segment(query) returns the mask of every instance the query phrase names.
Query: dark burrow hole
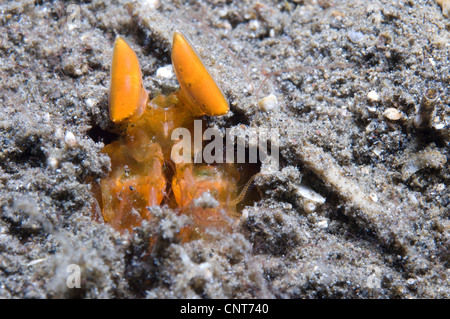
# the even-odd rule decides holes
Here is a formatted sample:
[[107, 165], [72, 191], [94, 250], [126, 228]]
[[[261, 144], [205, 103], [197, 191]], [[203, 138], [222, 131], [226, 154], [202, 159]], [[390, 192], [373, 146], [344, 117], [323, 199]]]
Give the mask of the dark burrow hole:
[[230, 127], [240, 125], [250, 125], [250, 121], [248, 117], [248, 116], [245, 115], [244, 111], [237, 109], [233, 109], [233, 115], [229, 118], [227, 120], [226, 127]]
[[14, 162], [20, 165], [25, 165], [33, 168], [37, 167], [41, 167], [45, 164], [47, 157], [42, 149], [42, 143], [39, 136], [30, 136], [23, 139], [20, 139], [15, 142], [17, 150], [11, 153], [11, 161], [7, 161], [0, 163], [0, 166], [8, 172], [10, 171], [11, 167], [9, 167], [7, 163]]
[[97, 142], [102, 142], [106, 145], [118, 139], [120, 135], [117, 133], [102, 129], [99, 125], [93, 125], [91, 129], [87, 132], [88, 135], [94, 142], [99, 143]]

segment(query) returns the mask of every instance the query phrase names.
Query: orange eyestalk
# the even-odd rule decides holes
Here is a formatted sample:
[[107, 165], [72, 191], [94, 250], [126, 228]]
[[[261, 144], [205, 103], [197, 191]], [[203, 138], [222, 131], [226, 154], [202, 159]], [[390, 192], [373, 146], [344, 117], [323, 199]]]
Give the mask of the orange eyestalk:
[[180, 100], [185, 103], [191, 106], [193, 114], [197, 116], [202, 115], [216, 116], [228, 113], [229, 109], [228, 103], [221, 90], [209, 73], [198, 54], [185, 37], [180, 32], [176, 31], [173, 37], [172, 56], [172, 63], [178, 80], [180, 85], [180, 90], [178, 94]]
[[111, 69], [111, 82], [109, 99], [110, 115], [111, 120], [115, 123], [119, 123], [138, 118], [144, 112], [148, 99], [148, 94], [143, 86], [142, 77], [140, 66], [136, 54], [121, 36], [117, 36], [114, 47], [112, 64]]

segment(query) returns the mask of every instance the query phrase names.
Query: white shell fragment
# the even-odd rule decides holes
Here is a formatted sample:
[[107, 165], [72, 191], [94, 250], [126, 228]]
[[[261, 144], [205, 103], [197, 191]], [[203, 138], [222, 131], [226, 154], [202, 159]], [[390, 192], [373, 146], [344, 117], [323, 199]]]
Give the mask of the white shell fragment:
[[354, 43], [356, 43], [363, 39], [364, 35], [362, 32], [358, 31], [350, 30], [347, 35], [348, 35], [349, 39]]
[[378, 202], [378, 198], [377, 194], [373, 193], [372, 192], [369, 196], [369, 197], [372, 201], [376, 203]]
[[305, 212], [309, 214], [315, 212], [317, 208], [317, 206], [315, 202], [306, 200], [303, 206]]
[[167, 65], [166, 66], [158, 68], [156, 72], [156, 77], [165, 79], [169, 79], [174, 77], [173, 65]]
[[33, 266], [40, 263], [44, 262], [44, 261], [48, 259], [46, 258], [42, 258], [40, 259], [32, 260], [32, 261], [26, 264], [26, 266]]
[[85, 101], [87, 107], [90, 108], [94, 107], [96, 103], [96, 101], [95, 100], [91, 98], [87, 98]]
[[58, 159], [52, 156], [51, 156], [50, 157], [49, 156], [47, 160], [47, 164], [50, 168], [54, 169], [57, 169], [59, 165], [59, 163]]
[[259, 20], [251, 20], [248, 25], [250, 30], [255, 31], [259, 29], [260, 25], [261, 24], [257, 21]]
[[143, 8], [151, 11], [152, 10], [158, 9], [160, 6], [161, 5], [160, 0], [144, 0], [146, 1], [142, 1], [141, 4], [143, 7]]
[[68, 131], [67, 131], [64, 138], [64, 141], [67, 147], [72, 148], [76, 146], [77, 144], [76, 138], [74, 134], [72, 132]]
[[269, 95], [261, 99], [258, 103], [259, 108], [263, 111], [267, 112], [274, 111], [278, 108], [278, 102], [276, 96], [272, 94]]
[[370, 101], [375, 102], [381, 101], [380, 100], [380, 95], [375, 91], [370, 91], [367, 95], [367, 97]]
[[318, 221], [316, 225], [318, 225], [316, 226], [323, 229], [328, 228], [328, 224], [327, 220], [320, 220], [322, 221]]
[[397, 109], [395, 108], [387, 108], [383, 114], [386, 118], [392, 121], [396, 121], [402, 119], [403, 117], [403, 113]]
[[43, 117], [43, 119], [44, 123], [49, 124], [51, 120], [50, 114], [47, 112], [46, 112]]
[[326, 199], [322, 196], [306, 186], [300, 185], [297, 189], [297, 195], [298, 195], [306, 199], [316, 203], [321, 204], [325, 203]]

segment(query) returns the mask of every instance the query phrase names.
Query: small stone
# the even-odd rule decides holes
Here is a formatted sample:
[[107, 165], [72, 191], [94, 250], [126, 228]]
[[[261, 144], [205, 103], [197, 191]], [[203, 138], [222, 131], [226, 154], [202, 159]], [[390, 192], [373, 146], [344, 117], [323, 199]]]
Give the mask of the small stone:
[[46, 112], [43, 117], [43, 119], [44, 123], [49, 124], [51, 120], [50, 114], [47, 112]]
[[228, 31], [230, 31], [232, 29], [232, 25], [227, 21], [222, 21], [217, 24], [217, 27], [222, 28]]
[[375, 91], [371, 91], [367, 94], [367, 98], [372, 101], [375, 102], [376, 102], [380, 101], [380, 97], [378, 93]]
[[403, 113], [395, 108], [387, 108], [383, 114], [386, 118], [392, 121], [396, 121], [402, 119], [403, 117]]
[[364, 36], [364, 34], [363, 33], [358, 31], [350, 30], [347, 35], [348, 35], [349, 39], [354, 43], [356, 43], [362, 40]]
[[160, 1], [158, 0], [145, 0], [147, 1], [143, 1], [142, 4], [146, 9], [150, 10], [154, 10], [159, 8], [160, 6]]
[[87, 106], [87, 107], [92, 108], [94, 105], [95, 107], [96, 101], [94, 99], [90, 98], [89, 98], [85, 100], [85, 102]]
[[309, 201], [314, 203], [321, 204], [325, 203], [326, 199], [322, 196], [310, 188], [302, 185], [299, 185], [297, 189], [297, 195]]
[[312, 201], [306, 200], [304, 205], [304, 209], [306, 213], [310, 214], [316, 211], [317, 207], [316, 203]]
[[158, 68], [156, 72], [156, 77], [160, 78], [167, 79], [173, 78], [174, 74], [174, 73], [172, 65], [166, 65], [166, 66]]
[[327, 220], [322, 220], [318, 222], [317, 221], [317, 225], [318, 227], [323, 229], [328, 228], [328, 224]]
[[255, 31], [259, 29], [260, 25], [260, 23], [256, 20], [251, 20], [249, 23], [249, 29], [253, 31]]
[[248, 210], [244, 209], [241, 214], [240, 220], [242, 221], [240, 222], [245, 222], [248, 218], [249, 213]]
[[56, 139], [61, 140], [65, 137], [64, 136], [63, 132], [60, 128], [56, 128], [54, 135]]
[[269, 95], [261, 99], [258, 103], [260, 109], [266, 112], [268, 112], [276, 110], [278, 106], [278, 102], [276, 96], [272, 94]]
[[375, 193], [371, 193], [369, 196], [369, 197], [372, 201], [376, 203], [377, 201], [378, 203], [378, 197]]
[[48, 156], [47, 162], [48, 166], [53, 169], [57, 169], [59, 165], [59, 161], [55, 157], [51, 156], [49, 158]]
[[416, 282], [416, 280], [412, 278], [410, 278], [406, 281], [408, 285], [414, 285]]
[[72, 132], [68, 131], [67, 131], [64, 138], [64, 141], [67, 146], [71, 148], [75, 147], [77, 144], [76, 138]]

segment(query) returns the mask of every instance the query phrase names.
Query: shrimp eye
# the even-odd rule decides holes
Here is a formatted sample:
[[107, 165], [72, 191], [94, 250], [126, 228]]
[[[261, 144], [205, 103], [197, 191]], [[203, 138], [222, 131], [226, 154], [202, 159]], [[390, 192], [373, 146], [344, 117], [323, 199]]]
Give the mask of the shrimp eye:
[[142, 80], [142, 76], [139, 63], [135, 53], [122, 37], [117, 36], [114, 47], [112, 64], [111, 69], [111, 83], [109, 97], [110, 118], [114, 123], [118, 123], [137, 118], [143, 113], [148, 99], [148, 94], [143, 86]]
[[171, 58], [177, 78], [180, 84], [181, 90], [194, 106], [199, 109], [198, 113], [212, 116], [228, 114], [229, 107], [226, 99], [221, 90], [207, 70], [196, 51], [190, 44], [188, 40], [177, 30], [173, 37], [173, 44]]

